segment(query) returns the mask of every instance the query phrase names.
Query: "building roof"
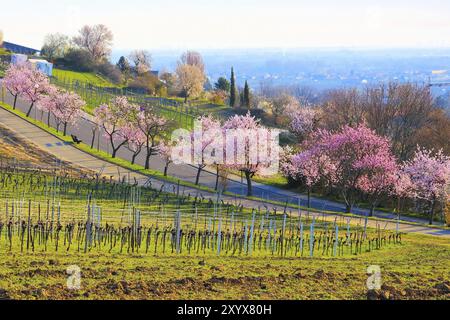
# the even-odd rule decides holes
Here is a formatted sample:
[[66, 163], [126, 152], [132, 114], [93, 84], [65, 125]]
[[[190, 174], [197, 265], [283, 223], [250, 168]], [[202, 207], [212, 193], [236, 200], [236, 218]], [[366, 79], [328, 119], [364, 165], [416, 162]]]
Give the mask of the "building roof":
[[22, 54], [33, 55], [41, 51], [39, 50], [23, 46], [5, 41], [4, 41], [2, 47], [3, 45], [3, 48], [13, 52], [16, 53]]

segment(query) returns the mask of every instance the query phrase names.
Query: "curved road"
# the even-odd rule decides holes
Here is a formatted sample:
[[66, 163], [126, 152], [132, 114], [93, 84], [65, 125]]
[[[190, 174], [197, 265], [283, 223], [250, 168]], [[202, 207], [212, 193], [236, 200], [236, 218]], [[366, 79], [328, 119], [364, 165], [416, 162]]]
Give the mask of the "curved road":
[[[254, 183], [253, 191], [255, 196], [264, 199], [285, 203], [306, 205], [307, 201], [307, 196], [271, 186], [258, 183]], [[93, 124], [91, 115], [83, 114], [83, 116], [78, 122], [77, 126], [68, 126], [67, 135], [73, 134], [88, 145], [91, 145]], [[179, 165], [171, 164], [168, 171], [168, 174], [182, 180], [194, 183], [197, 172], [197, 168], [190, 165]], [[315, 209], [322, 210], [340, 212], [345, 212], [345, 205], [341, 203], [317, 198], [311, 198], [311, 207]], [[247, 187], [245, 180], [241, 182], [239, 176], [233, 175], [228, 178], [226, 190], [239, 195], [246, 195]], [[211, 188], [215, 188], [216, 178], [215, 173], [205, 170], [201, 173], [200, 184]], [[111, 148], [106, 138], [102, 135], [96, 134], [94, 147], [110, 153]], [[162, 172], [164, 169], [164, 163], [159, 156], [152, 156], [150, 163], [150, 168]], [[35, 107], [30, 116], [45, 123], [47, 120], [47, 115]], [[132, 153], [123, 146], [117, 153], [117, 157], [131, 161]], [[30, 104], [19, 99], [16, 105], [17, 108], [26, 113]], [[376, 211], [374, 215], [378, 217], [390, 219], [396, 219], [397, 215]], [[401, 217], [401, 220], [426, 224], [427, 220], [409, 217]], [[13, 97], [7, 93], [1, 97], [5, 103], [13, 105]], [[354, 208], [353, 213], [364, 216], [368, 214], [368, 209], [358, 208]], [[142, 165], [145, 163], [145, 155], [143, 151], [136, 159], [136, 163]], [[55, 122], [51, 120], [51, 124], [56, 128]]]

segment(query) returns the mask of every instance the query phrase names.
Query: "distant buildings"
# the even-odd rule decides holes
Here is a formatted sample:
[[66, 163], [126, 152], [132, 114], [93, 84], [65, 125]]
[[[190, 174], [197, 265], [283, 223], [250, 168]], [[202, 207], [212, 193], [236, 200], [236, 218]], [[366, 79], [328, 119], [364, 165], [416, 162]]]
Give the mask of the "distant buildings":
[[13, 54], [11, 57], [11, 64], [15, 65], [27, 62], [31, 63], [31, 65], [35, 68], [48, 76], [52, 76], [53, 66], [53, 64], [43, 59], [28, 59], [28, 56], [24, 54]]

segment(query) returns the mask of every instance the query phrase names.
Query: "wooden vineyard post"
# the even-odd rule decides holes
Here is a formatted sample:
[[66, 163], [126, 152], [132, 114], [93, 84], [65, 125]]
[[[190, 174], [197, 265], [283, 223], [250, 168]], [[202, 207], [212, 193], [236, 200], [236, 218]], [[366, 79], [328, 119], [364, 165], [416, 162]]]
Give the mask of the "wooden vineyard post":
[[253, 245], [254, 231], [255, 219], [255, 215], [256, 213], [254, 209], [253, 211], [252, 222], [250, 232], [250, 242], [249, 253], [251, 256], [253, 249]]
[[180, 210], [177, 210], [176, 217], [176, 250], [177, 254], [179, 254], [181, 250], [180, 246], [180, 242], [181, 220], [181, 215]]
[[309, 243], [310, 251], [310, 257], [313, 257], [314, 243], [314, 228], [315, 218], [313, 218], [313, 219], [310, 226], [310, 239]]
[[337, 254], [337, 250], [339, 238], [339, 228], [338, 224], [336, 224], [335, 229], [335, 239], [333, 251], [333, 256], [336, 256]]
[[302, 221], [301, 223], [300, 226], [300, 253], [302, 257], [303, 255], [303, 230], [304, 226]]
[[221, 244], [222, 232], [221, 227], [222, 229], [222, 218], [219, 219], [218, 230], [218, 238], [217, 242], [218, 240], [217, 249], [217, 255], [220, 256], [221, 248]]

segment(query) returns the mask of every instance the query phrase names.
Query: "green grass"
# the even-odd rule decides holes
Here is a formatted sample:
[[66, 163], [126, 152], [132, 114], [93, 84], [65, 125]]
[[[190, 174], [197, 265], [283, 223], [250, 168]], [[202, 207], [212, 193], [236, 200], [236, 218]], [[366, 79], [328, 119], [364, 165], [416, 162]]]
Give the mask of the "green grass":
[[6, 50], [7, 49], [1, 48], [0, 49], [0, 55], [11, 55], [11, 52]]
[[266, 177], [260, 176], [254, 176], [253, 181], [263, 184], [269, 185], [280, 188], [286, 188], [288, 183], [287, 178], [283, 176], [284, 175], [278, 173], [278, 174]]
[[[371, 265], [378, 265], [381, 269], [382, 288], [380, 292], [392, 299], [449, 299], [448, 290], [450, 283], [450, 246], [448, 240], [425, 236], [407, 235], [403, 239], [403, 244], [388, 250], [375, 251], [352, 257], [334, 258], [220, 257], [187, 256], [183, 255], [153, 256], [110, 254], [93, 251], [89, 254], [60, 252], [14, 253], [8, 252], [2, 242], [0, 246], [0, 298], [27, 299], [246, 299], [251, 300], [274, 299], [343, 299], [362, 300], [367, 298], [367, 268]], [[80, 290], [68, 290], [66, 286], [68, 276], [65, 270], [72, 265], [79, 266], [82, 274]]]
[[59, 80], [67, 83], [71, 83], [76, 81], [84, 83], [86, 82], [98, 87], [120, 87], [101, 76], [91, 72], [79, 72], [54, 68], [53, 71], [53, 76]]

